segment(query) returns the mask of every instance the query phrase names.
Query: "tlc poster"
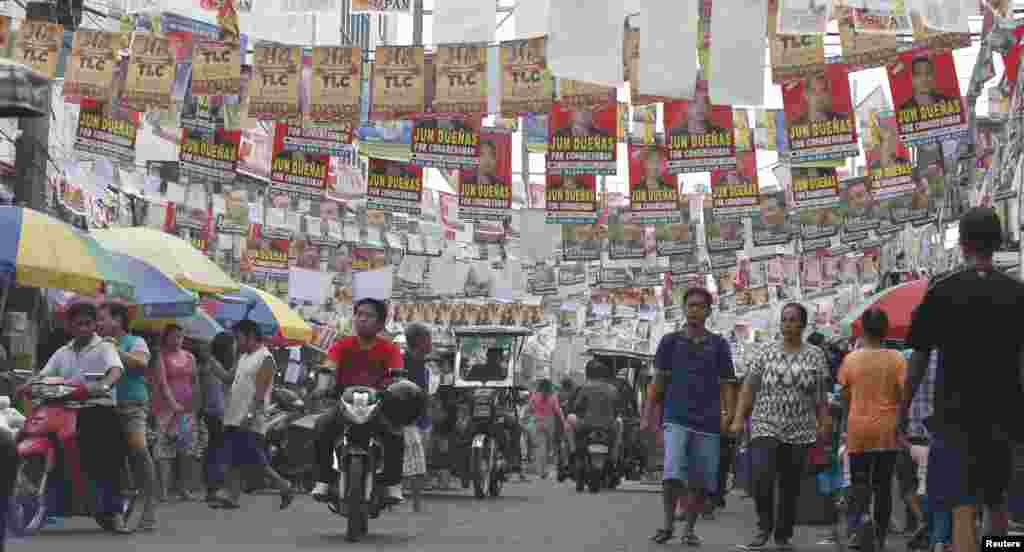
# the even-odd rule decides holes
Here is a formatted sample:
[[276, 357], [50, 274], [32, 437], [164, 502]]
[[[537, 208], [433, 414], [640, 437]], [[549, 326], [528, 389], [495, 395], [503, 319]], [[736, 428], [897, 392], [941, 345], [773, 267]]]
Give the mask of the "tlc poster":
[[842, 241], [845, 244], [857, 243], [868, 238], [869, 231], [877, 230], [879, 222], [875, 212], [876, 206], [871, 194], [868, 177], [861, 176], [842, 180], [840, 184], [840, 211], [843, 218]]
[[671, 174], [698, 172], [732, 168], [736, 166], [736, 154], [734, 136], [732, 108], [728, 106], [711, 106], [707, 91], [707, 85], [699, 80], [693, 100], [679, 100], [666, 103], [664, 109], [664, 120], [668, 151], [668, 169]]
[[752, 226], [753, 242], [755, 246], [765, 246], [786, 244], [792, 240], [793, 234], [787, 215], [785, 191], [780, 191], [760, 196], [758, 212], [752, 217]]
[[549, 120], [549, 136], [547, 154], [547, 173], [564, 176], [581, 174], [612, 175], [616, 174], [617, 162], [617, 140], [618, 118], [617, 105], [613, 102], [594, 109], [567, 109], [559, 103], [553, 104]]
[[643, 225], [666, 224], [678, 223], [681, 218], [678, 186], [676, 182], [676, 177], [668, 174], [665, 148], [658, 146], [647, 146], [630, 143], [629, 153], [630, 222]]
[[423, 115], [416, 119], [412, 137], [412, 163], [421, 167], [432, 167], [445, 170], [479, 166], [480, 160], [480, 117], [464, 117]]
[[504, 220], [511, 212], [511, 132], [503, 129], [490, 128], [480, 131], [479, 162], [478, 167], [461, 170], [459, 176], [459, 219], [470, 222], [485, 220]]
[[548, 224], [561, 224], [566, 225], [593, 224], [597, 222], [598, 215], [597, 206], [596, 179], [595, 175], [559, 176], [549, 174], [546, 178], [545, 200]]
[[858, 156], [859, 149], [849, 84], [847, 66], [843, 64], [825, 65], [824, 72], [782, 85], [788, 143], [791, 160], [795, 163], [843, 159]]
[[730, 218], [741, 218], [753, 215], [758, 210], [759, 192], [755, 152], [749, 151], [737, 156], [738, 165], [731, 169], [719, 169], [711, 172], [711, 182], [713, 202], [713, 211], [717, 219]]
[[887, 70], [893, 101], [897, 107], [896, 111], [900, 137], [904, 144], [911, 146], [963, 138], [967, 133], [966, 113], [961, 97], [951, 50], [933, 51], [918, 48], [900, 54], [898, 58], [887, 66]]
[[380, 211], [397, 212], [414, 215], [420, 215], [423, 189], [423, 169], [412, 164], [373, 158], [369, 160], [367, 186], [367, 209]]

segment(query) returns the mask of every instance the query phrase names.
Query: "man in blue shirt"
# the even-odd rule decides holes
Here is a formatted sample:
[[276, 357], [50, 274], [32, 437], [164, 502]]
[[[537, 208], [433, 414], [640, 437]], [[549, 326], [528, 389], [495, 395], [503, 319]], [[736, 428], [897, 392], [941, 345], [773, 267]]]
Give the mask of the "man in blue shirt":
[[730, 420], [736, 397], [731, 389], [723, 403], [722, 386], [734, 384], [736, 380], [730, 347], [726, 339], [707, 330], [705, 324], [711, 312], [712, 296], [705, 288], [688, 289], [684, 297], [687, 323], [682, 330], [668, 334], [660, 341], [655, 358], [655, 399], [664, 404], [664, 446], [665, 450], [663, 486], [664, 526], [651, 539], [661, 545], [673, 538], [677, 500], [686, 497], [691, 500], [686, 512], [686, 526], [682, 539], [685, 544], [699, 545], [701, 541], [694, 532], [695, 523], [705, 498], [717, 493], [721, 435], [723, 420]]

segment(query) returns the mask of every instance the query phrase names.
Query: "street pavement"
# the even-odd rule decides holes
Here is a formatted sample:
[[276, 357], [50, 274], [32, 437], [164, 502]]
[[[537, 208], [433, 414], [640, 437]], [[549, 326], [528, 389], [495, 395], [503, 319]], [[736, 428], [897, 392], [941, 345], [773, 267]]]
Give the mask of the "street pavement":
[[[9, 541], [9, 550], [25, 552], [64, 550], [68, 552], [182, 552], [199, 551], [224, 552], [350, 550], [400, 550], [430, 552], [626, 552], [683, 549], [678, 540], [660, 547], [648, 540], [660, 523], [660, 496], [655, 485], [627, 482], [619, 490], [597, 494], [577, 493], [569, 481], [563, 484], [533, 478], [530, 482], [510, 482], [499, 499], [475, 500], [470, 491], [426, 492], [423, 513], [412, 513], [408, 503], [370, 523], [370, 533], [363, 543], [351, 544], [344, 541], [345, 521], [308, 497], [299, 497], [288, 511], [279, 512], [277, 496], [266, 492], [243, 496], [243, 508], [235, 511], [214, 510], [201, 503], [167, 504], [161, 512], [160, 527], [155, 533], [121, 536], [105, 534], [89, 518], [70, 519], [33, 537]], [[755, 521], [752, 501], [734, 493], [716, 521], [700, 521], [697, 532], [705, 540], [703, 550], [733, 550], [751, 537]], [[794, 542], [798, 549], [828, 550], [834, 547], [815, 545], [826, 527], [799, 527]], [[889, 549], [902, 548], [902, 539], [897, 539]]]

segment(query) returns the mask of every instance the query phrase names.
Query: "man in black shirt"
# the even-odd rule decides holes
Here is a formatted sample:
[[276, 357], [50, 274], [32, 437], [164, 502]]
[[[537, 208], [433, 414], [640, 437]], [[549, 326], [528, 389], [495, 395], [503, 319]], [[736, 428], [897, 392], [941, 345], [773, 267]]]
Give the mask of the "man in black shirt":
[[1024, 304], [1024, 283], [993, 268], [993, 254], [1002, 242], [1002, 227], [996, 212], [989, 208], [973, 208], [960, 221], [960, 243], [966, 263], [958, 269], [933, 279], [923, 300], [914, 315], [907, 343], [914, 351], [910, 365], [909, 388], [904, 401], [902, 422], [906, 422], [910, 401], [926, 373], [931, 349], [939, 350], [942, 360], [936, 373], [933, 415], [925, 422], [932, 435], [927, 485], [929, 502], [936, 501], [936, 511], [954, 511], [954, 551], [965, 552], [977, 550], [976, 519], [978, 505], [985, 505], [991, 514], [990, 536], [1007, 534], [1006, 493], [1011, 473], [1011, 443], [1022, 441], [1022, 425], [1009, 412], [1024, 401], [1020, 378], [1021, 356], [1024, 346], [1024, 337], [1016, 321]]

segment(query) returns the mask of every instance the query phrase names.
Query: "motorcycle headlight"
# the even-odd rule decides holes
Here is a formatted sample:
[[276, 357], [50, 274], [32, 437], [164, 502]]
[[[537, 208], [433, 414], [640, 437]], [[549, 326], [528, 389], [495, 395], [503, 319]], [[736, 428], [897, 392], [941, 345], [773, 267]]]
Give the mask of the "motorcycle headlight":
[[365, 424], [375, 412], [379, 404], [366, 405], [364, 404], [357, 404], [343, 403], [345, 408], [343, 410], [345, 418], [349, 421], [356, 424]]

